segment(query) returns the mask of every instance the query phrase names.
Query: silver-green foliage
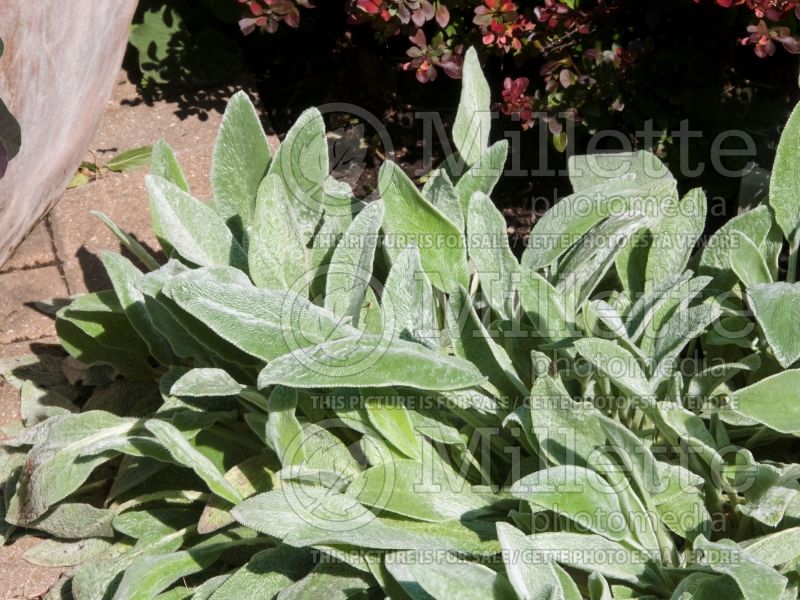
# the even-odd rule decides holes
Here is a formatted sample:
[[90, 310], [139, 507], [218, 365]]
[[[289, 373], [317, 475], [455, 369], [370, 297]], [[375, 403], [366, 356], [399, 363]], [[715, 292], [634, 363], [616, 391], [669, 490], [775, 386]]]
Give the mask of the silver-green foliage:
[[393, 162], [381, 168], [378, 201], [342, 210], [347, 188], [330, 179], [323, 117], [314, 108], [303, 113], [273, 156], [249, 98], [239, 93], [230, 102], [214, 151], [211, 204], [194, 199], [175, 156], [165, 143], [155, 145], [149, 187], [153, 226], [168, 260], [163, 265], [113, 223], [104, 219], [145, 270], [116, 253], [101, 257], [114, 289], [80, 297], [58, 312], [57, 327], [69, 358], [61, 371], [48, 362], [4, 361], [2, 375], [21, 389], [23, 421], [0, 448], [4, 540], [27, 528], [53, 537], [26, 555], [35, 564], [72, 566], [73, 574], [51, 598], [305, 598], [309, 597], [476, 598], [743, 598], [755, 600], [796, 597], [800, 580], [800, 464], [793, 463], [800, 429], [800, 291], [791, 270], [783, 282], [776, 262], [784, 236], [796, 257], [799, 191], [797, 180], [798, 115], [795, 111], [779, 148], [770, 202], [727, 223], [698, 254], [694, 244], [705, 228], [706, 200], [700, 189], [679, 198], [675, 178], [648, 152], [572, 158], [569, 166], [574, 191], [537, 221], [521, 260], [508, 244], [504, 219], [490, 199], [508, 153], [504, 141], [489, 145], [489, 94], [474, 51], [469, 52], [453, 136], [463, 174], [454, 178], [438, 169], [422, 190]]

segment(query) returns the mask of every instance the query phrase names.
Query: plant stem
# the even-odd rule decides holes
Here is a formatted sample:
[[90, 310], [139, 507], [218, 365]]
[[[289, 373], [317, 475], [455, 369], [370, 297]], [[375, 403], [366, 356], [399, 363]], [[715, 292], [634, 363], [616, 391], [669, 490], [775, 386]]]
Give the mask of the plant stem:
[[790, 242], [789, 260], [787, 274], [787, 282], [792, 283], [796, 282], [798, 261], [798, 252], [800, 248], [800, 232], [796, 232]]

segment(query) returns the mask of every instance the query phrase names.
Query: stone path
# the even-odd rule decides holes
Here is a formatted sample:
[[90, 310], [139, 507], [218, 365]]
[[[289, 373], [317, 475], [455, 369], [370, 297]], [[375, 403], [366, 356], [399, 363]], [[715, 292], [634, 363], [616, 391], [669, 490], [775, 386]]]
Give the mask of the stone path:
[[[124, 173], [105, 173], [97, 180], [82, 187], [66, 191], [62, 199], [0, 269], [0, 358], [32, 352], [51, 352], [57, 343], [53, 318], [36, 309], [35, 302], [110, 288], [97, 254], [103, 250], [121, 250], [120, 244], [101, 222], [89, 214], [90, 210], [101, 210], [146, 246], [154, 250], [158, 247], [150, 228], [150, 218], [144, 180], [147, 168]], [[212, 150], [225, 102], [237, 89], [232, 88], [211, 89], [193, 97], [204, 99], [198, 109], [186, 110], [186, 100], [178, 95], [150, 103], [143, 102], [125, 74], [121, 73], [101, 124], [84, 159], [103, 165], [120, 151], [152, 144], [163, 138], [174, 148], [195, 196], [204, 200], [210, 196], [209, 176]], [[34, 567], [21, 560], [21, 554], [36, 540], [25, 537], [9, 546], [0, 548], [0, 599], [37, 598], [47, 591], [60, 576], [62, 569]], [[0, 378], [0, 426], [19, 419], [17, 391]]]

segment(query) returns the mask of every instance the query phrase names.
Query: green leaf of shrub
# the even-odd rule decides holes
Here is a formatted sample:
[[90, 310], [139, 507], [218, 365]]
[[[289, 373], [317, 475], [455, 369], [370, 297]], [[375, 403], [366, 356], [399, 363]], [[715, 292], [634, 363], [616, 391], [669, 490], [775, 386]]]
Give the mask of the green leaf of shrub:
[[[283, 539], [288, 544], [296, 546], [343, 544], [366, 548], [389, 550], [407, 550], [420, 549], [461, 552], [475, 556], [492, 554], [500, 550], [493, 538], [493, 525], [480, 521], [463, 525], [458, 521], [433, 523], [378, 517], [350, 498], [322, 488], [305, 486], [284, 488], [256, 496], [245, 501], [232, 510], [237, 521], [260, 532]], [[302, 498], [305, 502], [293, 503], [293, 498]]]
[[409, 387], [422, 390], [443, 391], [469, 388], [481, 383], [486, 379], [475, 366], [465, 360], [440, 355], [417, 344], [394, 340], [389, 346], [384, 338], [365, 335], [358, 338], [344, 338], [293, 352], [280, 357], [269, 363], [260, 374], [258, 383], [261, 389], [270, 385], [282, 385], [301, 388], [352, 387]]
[[172, 553], [150, 556], [146, 555], [138, 558], [127, 568], [117, 588], [112, 600], [143, 600], [154, 598], [158, 593], [163, 591], [175, 582], [207, 568], [217, 560], [225, 547], [224, 543], [217, 543]]
[[275, 155], [269, 169], [269, 174], [274, 174], [280, 177], [288, 194], [290, 205], [284, 209], [293, 212], [302, 240], [306, 243], [311, 240], [322, 215], [325, 205], [325, 187], [329, 172], [328, 147], [325, 132], [325, 126], [322, 116], [316, 108], [304, 111], [290, 129]]
[[497, 524], [497, 534], [505, 555], [504, 559], [509, 580], [519, 598], [529, 599], [557, 597], [564, 597], [564, 591], [555, 571], [553, 560], [526, 560], [525, 557], [532, 548], [528, 537], [512, 526], [502, 522]]
[[252, 222], [258, 188], [269, 166], [271, 157], [268, 142], [255, 109], [247, 94], [240, 91], [229, 100], [214, 148], [211, 171], [211, 180], [215, 205], [221, 217], [240, 236]]
[[642, 189], [628, 182], [617, 182], [613, 184], [580, 191], [561, 199], [537, 221], [531, 231], [529, 242], [521, 261], [523, 266], [535, 271], [550, 265], [595, 226], [609, 216], [612, 208], [619, 209], [620, 203], [625, 203], [629, 197], [641, 196]]
[[442, 564], [437, 562], [427, 565], [413, 559], [413, 554], [408, 561], [408, 569], [419, 585], [434, 598], [458, 597], [466, 600], [492, 598], [499, 600], [513, 600], [516, 596], [507, 578], [502, 574], [497, 573], [485, 565], [470, 562], [453, 560]]
[[148, 176], [146, 180], [151, 202], [151, 211], [155, 230], [160, 239], [163, 239], [183, 257], [194, 264], [205, 267], [234, 265], [242, 268], [246, 263], [245, 254], [221, 218], [213, 209], [192, 197], [172, 183], [156, 176]]
[[452, 137], [460, 156], [468, 166], [475, 164], [487, 149], [491, 124], [490, 90], [482, 71], [475, 49], [470, 47], [465, 53], [463, 66], [462, 93], [453, 127]]
[[[424, 456], [417, 460], [399, 459], [367, 469], [353, 483], [354, 492], [349, 490], [361, 503], [378, 511], [387, 511], [401, 516], [423, 521], [444, 522], [455, 520], [468, 520], [479, 517], [488, 506], [488, 502], [473, 491], [471, 485], [460, 477], [455, 470], [435, 456]], [[434, 451], [428, 447], [427, 452]]]
[[291, 210], [287, 209], [288, 195], [280, 178], [274, 175], [267, 175], [259, 186], [255, 206], [255, 214], [248, 245], [248, 264], [251, 277], [256, 285], [265, 289], [284, 290], [293, 289], [298, 292], [304, 289], [303, 278], [307, 274], [308, 262], [307, 252]]
[[626, 528], [615, 528], [607, 521], [610, 516], [619, 514], [621, 509], [614, 489], [598, 474], [586, 468], [573, 466], [560, 466], [530, 474], [516, 481], [511, 488], [511, 493], [516, 497], [527, 501], [542, 509], [550, 510], [568, 517], [583, 527], [616, 541], [623, 541], [629, 534]]
[[266, 424], [265, 433], [280, 461], [284, 467], [302, 464], [306, 457], [306, 441], [302, 427], [295, 414], [298, 402], [296, 390], [276, 385], [269, 398], [268, 405], [269, 413]]
[[402, 403], [399, 394], [386, 393], [382, 395], [379, 390], [373, 395], [366, 392], [363, 397], [366, 413], [370, 422], [383, 437], [398, 450], [409, 458], [419, 457], [422, 451], [422, 438], [416, 436], [409, 412]]
[[222, 369], [210, 368], [196, 368], [188, 371], [177, 380], [171, 387], [170, 394], [176, 396], [199, 397], [236, 395], [245, 388]]
[[652, 389], [641, 366], [631, 353], [611, 341], [598, 338], [588, 338], [575, 341], [575, 345], [579, 353], [597, 368], [626, 394], [639, 400], [652, 398]]
[[90, 211], [90, 214], [96, 217], [106, 225], [125, 247], [134, 256], [147, 268], [151, 270], [155, 270], [159, 268], [159, 264], [146, 249], [134, 238], [123, 230], [106, 215], [99, 211]]
[[615, 260], [630, 242], [634, 235], [644, 227], [658, 222], [661, 218], [663, 205], [669, 203], [669, 196], [662, 196], [664, 189], [647, 190], [643, 189], [626, 197], [623, 202], [630, 205], [593, 228], [577, 242], [574, 246], [560, 261], [554, 283], [557, 289], [568, 296], [574, 295], [576, 304], [581, 304], [588, 298]]
[[772, 283], [772, 277], [764, 257], [759, 249], [753, 241], [745, 234], [741, 232], [734, 232], [735, 248], [731, 255], [731, 265], [732, 269], [746, 287], [756, 284]]
[[595, 534], [584, 534], [561, 532], [547, 532], [525, 537], [527, 547], [530, 551], [541, 552], [543, 556], [579, 570], [589, 573], [596, 571], [609, 578], [633, 584], [637, 584], [648, 569], [648, 565], [635, 553], [628, 550], [622, 545]]
[[489, 197], [477, 191], [471, 199], [467, 213], [467, 237], [469, 256], [474, 263], [485, 295], [492, 308], [503, 318], [510, 318], [515, 297], [519, 266], [516, 258], [509, 247], [505, 221], [502, 215], [494, 206]]
[[388, 238], [387, 245], [396, 255], [405, 247], [412, 245], [418, 246], [423, 268], [434, 286], [449, 292], [459, 285], [467, 288], [468, 278], [465, 241], [462, 232], [434, 206], [422, 196], [413, 183], [396, 164], [387, 161], [381, 169], [379, 179], [379, 190], [385, 204], [385, 215], [384, 228]]
[[144, 146], [144, 147], [127, 150], [119, 153], [106, 164], [106, 168], [114, 172], [125, 172], [137, 169], [150, 163], [153, 149], [151, 146]]
[[568, 168], [569, 178], [575, 192], [581, 192], [597, 186], [606, 185], [613, 182], [623, 182], [639, 186], [646, 186], [661, 180], [670, 183], [676, 183], [674, 178], [665, 164], [656, 156], [648, 151], [624, 152], [623, 153], [605, 152], [588, 155], [575, 155], [568, 158]]
[[46, 440], [35, 445], [29, 457], [31, 468], [26, 472], [8, 509], [8, 515], [17, 514], [25, 522], [31, 522], [41, 516], [57, 502], [64, 499], [83, 484], [96, 467], [109, 460], [109, 450], [116, 443], [125, 443], [127, 435], [135, 425], [135, 419], [125, 419], [100, 411], [92, 411], [83, 414], [57, 417], [55, 422], [50, 422]]
[[304, 575], [312, 566], [312, 556], [308, 551], [283, 545], [272, 548], [268, 548], [257, 553], [242, 567], [236, 571], [218, 587], [211, 597], [220, 600], [239, 600], [245, 598], [270, 598], [274, 597]]
[[[735, 581], [746, 600], [756, 600], [781, 597], [787, 584], [787, 579], [763, 563], [749, 557], [741, 552], [735, 543], [725, 540], [716, 543], [711, 542], [700, 536], [693, 545], [696, 551], [708, 553], [710, 558], [703, 562], [713, 571], [726, 575]], [[733, 556], [743, 557], [732, 561]]]
[[748, 541], [742, 545], [745, 550], [745, 554], [754, 559], [765, 563], [773, 567], [789, 563], [800, 556], [800, 528], [794, 527], [768, 534]]
[[789, 434], [800, 434], [800, 403], [793, 401], [797, 396], [800, 389], [800, 370], [787, 370], [754, 383], [731, 394], [730, 403], [734, 410], [778, 432]]
[[302, 600], [306, 598], [346, 598], [361, 594], [367, 594], [371, 585], [371, 579], [367, 574], [354, 568], [350, 565], [334, 562], [320, 563], [307, 575], [282, 591], [279, 595], [282, 600]]
[[106, 321], [107, 315], [97, 314], [86, 316], [79, 320], [70, 315], [60, 315], [56, 321], [56, 330], [61, 344], [70, 355], [87, 365], [110, 365], [119, 373], [132, 380], [145, 380], [152, 377], [152, 368], [143, 352], [132, 352], [107, 346], [95, 339], [87, 330], [98, 325], [103, 325], [102, 321]]
[[155, 328], [146, 307], [144, 296], [137, 286], [144, 276], [130, 261], [118, 254], [106, 252], [101, 255], [101, 259], [121, 306], [132, 326], [147, 344], [150, 352], [161, 364], [171, 364], [175, 357], [168, 340]]
[[355, 218], [335, 248], [328, 267], [326, 283], [325, 308], [340, 318], [351, 317], [353, 326], [358, 327], [361, 309], [370, 286], [374, 284], [372, 275], [375, 253], [378, 243], [378, 234], [384, 218], [384, 207], [382, 202], [376, 201], [364, 208]]
[[44, 421], [53, 416], [75, 413], [79, 411], [76, 405], [57, 391], [44, 389], [38, 386], [32, 380], [26, 380], [20, 390], [20, 415], [26, 427], [30, 427]]
[[645, 278], [649, 281], [659, 282], [685, 270], [697, 240], [704, 231], [707, 211], [707, 203], [705, 193], [700, 189], [692, 189], [677, 206], [676, 214], [667, 216], [652, 228], [653, 244], [654, 251], [648, 253]]
[[198, 318], [219, 336], [249, 354], [267, 362], [296, 350], [356, 333], [350, 326], [342, 325], [331, 314], [292, 292], [267, 290], [232, 284], [222, 284], [203, 278], [183, 280], [169, 287], [168, 294], [181, 308]]
[[98, 538], [88, 538], [73, 542], [67, 542], [50, 539], [42, 540], [23, 554], [23, 559], [32, 564], [45, 567], [54, 566], [68, 567], [75, 566], [95, 557], [108, 553], [112, 547], [112, 542]]
[[699, 259], [698, 274], [714, 277], [714, 286], [721, 290], [730, 289], [735, 283], [735, 278], [731, 270], [731, 256], [737, 245], [736, 231], [743, 233], [760, 248], [766, 240], [772, 226], [772, 218], [768, 207], [762, 205], [752, 210], [733, 218], [720, 228], [708, 241]]
[[144, 424], [147, 428], [164, 446], [170, 453], [175, 461], [193, 470], [209, 487], [215, 494], [235, 505], [243, 499], [237, 490], [228, 482], [224, 478], [209, 459], [204, 456], [188, 442], [181, 432], [172, 425], [164, 421], [158, 420], [149, 420]]
[[150, 171], [152, 175], [158, 176], [169, 181], [177, 186], [185, 192], [190, 194], [190, 189], [182, 169], [172, 148], [163, 140], [159, 140], [152, 147]]
[[793, 241], [797, 234], [797, 229], [800, 224], [800, 165], [798, 158], [800, 147], [800, 106], [796, 106], [792, 112], [781, 136], [776, 153], [770, 184], [769, 201], [775, 213], [775, 219], [787, 240]]
[[464, 289], [460, 289], [450, 295], [450, 300], [445, 308], [445, 313], [447, 325], [456, 355], [463, 358], [487, 377], [489, 381], [511, 399], [519, 394], [526, 395], [527, 391], [515, 370], [512, 362], [504, 348], [494, 340], [479, 319], [473, 303]]
[[545, 279], [537, 273], [523, 268], [519, 288], [522, 308], [528, 319], [546, 343], [555, 344], [568, 339], [577, 334], [571, 315], [574, 311], [570, 310], [568, 306], [568, 300]]
[[544, 455], [553, 463], [557, 465], [574, 464], [588, 468], [593, 460], [592, 455], [595, 449], [604, 445], [606, 436], [603, 431], [591, 426], [596, 422], [597, 411], [590, 405], [574, 403], [561, 382], [545, 374], [536, 379], [531, 391], [531, 401], [530, 422], [527, 426], [532, 429]]
[[465, 231], [465, 216], [459, 194], [456, 189], [445, 170], [441, 169], [437, 169], [430, 174], [421, 192], [423, 196], [441, 212], [461, 231]]
[[747, 298], [754, 315], [763, 331], [770, 346], [777, 360], [784, 368], [788, 368], [800, 359], [800, 284], [778, 283], [759, 283], [749, 287], [747, 291]]
[[393, 263], [385, 282], [382, 298], [382, 304], [384, 319], [384, 335], [394, 338], [398, 337], [407, 341], [416, 341], [430, 348], [436, 348], [438, 335], [432, 287], [428, 278], [422, 268], [419, 250], [414, 246], [409, 246], [401, 251]]
[[462, 214], [467, 216], [469, 202], [475, 192], [480, 192], [489, 197], [502, 176], [508, 153], [508, 144], [507, 140], [501, 140], [489, 147], [476, 163], [469, 168], [458, 180], [455, 186], [455, 191], [460, 202]]
[[[268, 491], [275, 486], [276, 477], [273, 470], [276, 466], [273, 458], [265, 455], [255, 455], [238, 464], [226, 472], [224, 478], [236, 488], [244, 499], [260, 492]], [[197, 531], [201, 534], [211, 533], [229, 525], [235, 521], [230, 514], [231, 504], [218, 496], [211, 496], [206, 504], [197, 524]]]

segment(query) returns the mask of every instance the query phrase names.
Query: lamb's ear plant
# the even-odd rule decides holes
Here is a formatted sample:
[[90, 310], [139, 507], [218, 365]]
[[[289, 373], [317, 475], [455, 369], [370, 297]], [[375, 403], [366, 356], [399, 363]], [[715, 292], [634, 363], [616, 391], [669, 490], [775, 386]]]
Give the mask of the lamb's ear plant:
[[[769, 203], [733, 219], [695, 253], [695, 243], [705, 229], [706, 199], [699, 189], [679, 197], [675, 179], [650, 152], [574, 157], [569, 168], [575, 193], [561, 200], [537, 222], [520, 261], [509, 247], [503, 218], [490, 199], [506, 158], [506, 144], [488, 142], [485, 82], [470, 51], [454, 139], [462, 174], [439, 168], [421, 191], [396, 163], [381, 168], [377, 201], [362, 203], [329, 175], [323, 118], [314, 108], [304, 113], [272, 156], [252, 104], [242, 93], [231, 99], [214, 152], [212, 203], [193, 198], [176, 158], [165, 143], [156, 144], [148, 184], [155, 232], [167, 258], [160, 262], [103, 216], [131, 255], [101, 255], [114, 289], [80, 297], [57, 313], [58, 334], [70, 356], [62, 367], [49, 360], [37, 366], [24, 359], [3, 363], [7, 378], [21, 389], [21, 421], [2, 445], [4, 539], [33, 534], [47, 538], [25, 554], [30, 562], [69, 568], [51, 599], [397, 597], [401, 598], [742, 598], [749, 600], [796, 598], [800, 581], [800, 464], [795, 462], [800, 426], [800, 287], [795, 283], [800, 217], [800, 113], [794, 112], [778, 150]], [[782, 282], [778, 258], [787, 243], [791, 267]]]

